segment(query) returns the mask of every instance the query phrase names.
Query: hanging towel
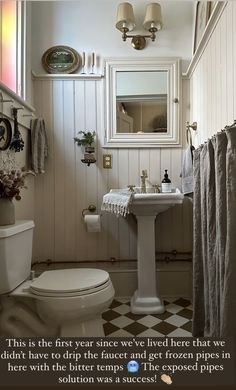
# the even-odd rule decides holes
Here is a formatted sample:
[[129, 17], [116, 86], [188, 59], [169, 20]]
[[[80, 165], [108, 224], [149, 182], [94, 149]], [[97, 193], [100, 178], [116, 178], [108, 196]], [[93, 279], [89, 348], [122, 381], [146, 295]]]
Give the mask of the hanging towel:
[[125, 217], [130, 212], [129, 207], [130, 204], [132, 200], [132, 193], [128, 191], [118, 191], [113, 190], [103, 196], [103, 204], [102, 202], [101, 210], [116, 214], [117, 216], [121, 215]]
[[182, 193], [185, 195], [193, 193], [193, 152], [194, 148], [193, 146], [189, 146], [186, 150], [183, 159], [182, 170], [180, 176], [181, 178], [182, 176]]
[[35, 118], [37, 119], [32, 119], [30, 124], [31, 132], [31, 151], [32, 165], [32, 169], [36, 174], [45, 173], [45, 159], [48, 155], [48, 143], [44, 120], [41, 118]]

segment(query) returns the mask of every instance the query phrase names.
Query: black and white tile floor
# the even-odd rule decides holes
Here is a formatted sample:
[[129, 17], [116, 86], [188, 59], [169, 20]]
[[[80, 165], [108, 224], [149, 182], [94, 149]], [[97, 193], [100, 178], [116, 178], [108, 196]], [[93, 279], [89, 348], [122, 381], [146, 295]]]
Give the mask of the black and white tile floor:
[[164, 300], [166, 310], [163, 314], [141, 315], [132, 314], [130, 310], [130, 302], [128, 298], [115, 298], [112, 303], [109, 309], [102, 314], [104, 331], [106, 336], [111, 337], [129, 337], [133, 336], [142, 337], [192, 337], [191, 329], [192, 325], [192, 306], [189, 300], [182, 298], [169, 298]]

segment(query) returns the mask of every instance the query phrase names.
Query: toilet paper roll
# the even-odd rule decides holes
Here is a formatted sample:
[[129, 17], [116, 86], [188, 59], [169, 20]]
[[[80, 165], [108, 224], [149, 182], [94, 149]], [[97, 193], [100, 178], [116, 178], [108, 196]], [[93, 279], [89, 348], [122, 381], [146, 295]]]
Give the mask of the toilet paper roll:
[[100, 232], [101, 230], [101, 220], [100, 215], [85, 215], [84, 217], [84, 221], [86, 225], [88, 233], [89, 232]]

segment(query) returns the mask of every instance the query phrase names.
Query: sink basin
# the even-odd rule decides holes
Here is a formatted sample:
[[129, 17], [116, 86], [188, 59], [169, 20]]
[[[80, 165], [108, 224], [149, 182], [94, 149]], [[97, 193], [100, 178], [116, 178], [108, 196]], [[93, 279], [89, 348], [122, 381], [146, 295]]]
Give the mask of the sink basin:
[[162, 212], [163, 212], [177, 204], [182, 204], [184, 196], [178, 188], [172, 189], [172, 193], [155, 193], [153, 187], [147, 188], [147, 193], [141, 193], [141, 188], [136, 186], [135, 190], [130, 208], [130, 212], [136, 215], [157, 215]]
[[[171, 193], [164, 193], [160, 192], [160, 193], [155, 192], [153, 187], [146, 187], [146, 193], [141, 193], [141, 187], [135, 187], [134, 190], [131, 203], [129, 207], [129, 212], [130, 212], [136, 215], [152, 215], [156, 216], [160, 213], [165, 211], [171, 207], [175, 206], [176, 204], [180, 204], [183, 202], [184, 196], [178, 188], [173, 188]], [[121, 192], [121, 189], [111, 189], [110, 192]], [[127, 192], [127, 189], [122, 190]]]
[[172, 191], [167, 193], [163, 192], [155, 192], [155, 189], [152, 187], [147, 187], [146, 189], [146, 193], [142, 193], [141, 191], [141, 187], [135, 187], [134, 190], [134, 195], [137, 196], [143, 195], [146, 196], [154, 195], [158, 197], [163, 197], [167, 196], [174, 197], [177, 195], [182, 195], [181, 191], [177, 188], [174, 188], [171, 190]]

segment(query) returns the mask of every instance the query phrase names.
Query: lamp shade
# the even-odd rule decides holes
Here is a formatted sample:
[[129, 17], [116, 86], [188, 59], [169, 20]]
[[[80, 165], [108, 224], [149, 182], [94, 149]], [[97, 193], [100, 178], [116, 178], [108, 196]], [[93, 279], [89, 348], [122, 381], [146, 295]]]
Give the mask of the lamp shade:
[[131, 4], [127, 2], [119, 4], [117, 11], [117, 17], [116, 24], [116, 28], [122, 31], [122, 28], [124, 27], [124, 23], [125, 25], [129, 30], [130, 32], [135, 26], [135, 22], [133, 8]]
[[143, 26], [145, 29], [149, 30], [153, 24], [158, 29], [156, 30], [160, 30], [162, 27], [162, 23], [161, 8], [160, 4], [156, 3], [151, 3], [147, 5], [146, 9], [146, 13], [144, 21]]

